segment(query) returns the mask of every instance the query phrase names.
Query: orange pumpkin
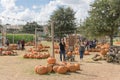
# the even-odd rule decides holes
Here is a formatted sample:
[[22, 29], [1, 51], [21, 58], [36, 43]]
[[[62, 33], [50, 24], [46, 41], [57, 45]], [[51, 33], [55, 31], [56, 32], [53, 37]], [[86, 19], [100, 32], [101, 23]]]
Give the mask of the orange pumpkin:
[[60, 65], [57, 65], [53, 66], [53, 71], [56, 72], [57, 72], [57, 70], [59, 66]]
[[11, 55], [12, 54], [11, 51], [6, 51], [6, 53], [5, 51], [6, 55]]
[[63, 66], [59, 66], [57, 70], [57, 73], [64, 74], [67, 72], [67, 67]]
[[76, 68], [74, 64], [69, 63], [68, 62], [67, 67], [70, 72], [76, 72], [77, 69]]
[[107, 54], [107, 50], [106, 52], [103, 48], [100, 52], [100, 54], [105, 55]]
[[72, 52], [68, 51], [70, 52], [67, 52], [67, 56], [72, 56]]
[[78, 63], [76, 63], [74, 64], [77, 70], [80, 70], [80, 64]]
[[23, 58], [24, 57], [25, 58], [29, 58], [27, 54], [24, 54]]
[[106, 48], [105, 51], [108, 52], [110, 50]]
[[53, 68], [53, 65], [52, 64], [48, 64], [47, 67], [47, 71], [48, 73], [52, 72]]
[[85, 55], [89, 55], [89, 51], [85, 51], [84, 54]]
[[35, 73], [38, 73], [37, 70], [39, 66], [42, 66], [40, 65], [36, 65], [34, 69]]
[[2, 49], [4, 48], [0, 48], [0, 51], [4, 50]]
[[55, 64], [56, 63], [56, 59], [52, 57], [49, 57], [47, 60], [48, 63], [51, 64]]
[[44, 66], [40, 66], [38, 67], [37, 68], [37, 73], [41, 75], [44, 74], [48, 73], [47, 72], [47, 68]]

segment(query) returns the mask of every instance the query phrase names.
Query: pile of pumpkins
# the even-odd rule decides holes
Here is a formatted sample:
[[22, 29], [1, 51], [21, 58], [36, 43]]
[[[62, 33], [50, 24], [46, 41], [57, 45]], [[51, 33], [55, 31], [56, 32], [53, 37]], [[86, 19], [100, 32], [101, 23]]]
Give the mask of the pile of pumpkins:
[[58, 44], [54, 44], [54, 52], [57, 54], [59, 54], [59, 45]]
[[39, 59], [45, 59], [49, 57], [50, 57], [50, 56], [49, 52], [47, 52], [41, 53], [33, 50], [29, 53], [23, 55], [25, 56], [22, 57], [26, 58]]
[[37, 51], [39, 52], [48, 51], [48, 48], [50, 48], [50, 46], [43, 46], [42, 44], [38, 44], [37, 47]]
[[33, 42], [29, 42], [25, 43], [25, 46], [34, 46], [36, 44]]
[[56, 63], [56, 59], [52, 57], [50, 57], [47, 59], [47, 63], [49, 63], [45, 66], [41, 65], [36, 65], [34, 69], [35, 73], [42, 75], [45, 74], [54, 72], [55, 73], [64, 74], [68, 72], [75, 72], [79, 70], [80, 70], [80, 64], [78, 63], [74, 63], [64, 62]]
[[7, 55], [5, 56], [10, 55], [17, 55], [17, 53], [12, 51], [4, 51], [3, 50], [2, 55]]
[[[76, 53], [75, 51], [68, 51], [67, 54], [68, 58], [69, 57], [73, 55], [78, 55], [79, 55], [79, 51], [78, 50], [77, 54]], [[89, 55], [89, 51], [85, 50], [84, 55]]]
[[8, 48], [10, 50], [17, 50], [17, 44], [10, 44]]

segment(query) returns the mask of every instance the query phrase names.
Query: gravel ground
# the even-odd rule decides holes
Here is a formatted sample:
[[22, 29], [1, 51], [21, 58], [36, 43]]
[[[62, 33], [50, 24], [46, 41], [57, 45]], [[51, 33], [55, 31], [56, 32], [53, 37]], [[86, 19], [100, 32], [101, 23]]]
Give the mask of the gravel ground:
[[[116, 64], [114, 64], [108, 63], [104, 61], [94, 62], [90, 60], [92, 59], [90, 59], [95, 53], [90, 54], [92, 55], [86, 56], [85, 56], [84, 60], [81, 62], [80, 62], [78, 54], [75, 58], [76, 62], [80, 63], [81, 64], [80, 68], [81, 66], [81, 71], [77, 71], [76, 73], [69, 73], [62, 75], [64, 74], [50, 73], [52, 74], [41, 75], [35, 74], [34, 70], [34, 66], [39, 64], [44, 65], [46, 65], [46, 59], [25, 59], [22, 57], [25, 52], [26, 51], [18, 51], [18, 56], [0, 56], [0, 80], [120, 80], [120, 65]], [[59, 56], [57, 53], [56, 58], [59, 63]]]

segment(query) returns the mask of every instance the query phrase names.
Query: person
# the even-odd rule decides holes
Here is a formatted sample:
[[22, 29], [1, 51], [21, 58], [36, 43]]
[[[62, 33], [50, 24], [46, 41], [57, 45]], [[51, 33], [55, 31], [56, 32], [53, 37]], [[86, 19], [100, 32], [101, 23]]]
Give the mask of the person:
[[65, 61], [65, 44], [64, 39], [61, 39], [60, 44], [59, 42], [60, 54], [60, 59], [62, 62], [62, 55], [63, 57], [63, 61]]
[[24, 50], [25, 42], [23, 39], [21, 42], [22, 50]]
[[20, 41], [19, 39], [17, 43], [18, 47], [18, 51], [20, 48]]
[[97, 43], [97, 40], [95, 38], [93, 41], [93, 48], [95, 48]]
[[85, 47], [88, 51], [89, 47], [89, 43], [88, 39], [85, 43]]
[[80, 45], [79, 50], [80, 56], [80, 60], [83, 60], [83, 56], [85, 51], [85, 46], [84, 42], [81, 42]]
[[7, 46], [8, 48], [9, 46], [9, 40], [7, 38], [5, 43]]

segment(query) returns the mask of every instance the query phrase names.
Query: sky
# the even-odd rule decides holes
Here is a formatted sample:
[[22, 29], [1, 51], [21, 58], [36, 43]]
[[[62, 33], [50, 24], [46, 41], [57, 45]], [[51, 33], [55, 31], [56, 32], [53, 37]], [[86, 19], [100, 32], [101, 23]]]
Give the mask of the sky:
[[54, 11], [60, 6], [66, 6], [71, 7], [74, 11], [75, 13], [76, 11], [75, 17], [77, 22], [79, 22], [81, 19], [82, 21], [88, 16], [88, 12], [90, 9], [90, 4], [95, 0], [0, 0], [0, 24], [25, 24], [26, 22], [30, 22], [35, 21], [39, 23], [39, 24], [43, 24], [44, 25], [50, 18], [50, 16], [53, 12]]

